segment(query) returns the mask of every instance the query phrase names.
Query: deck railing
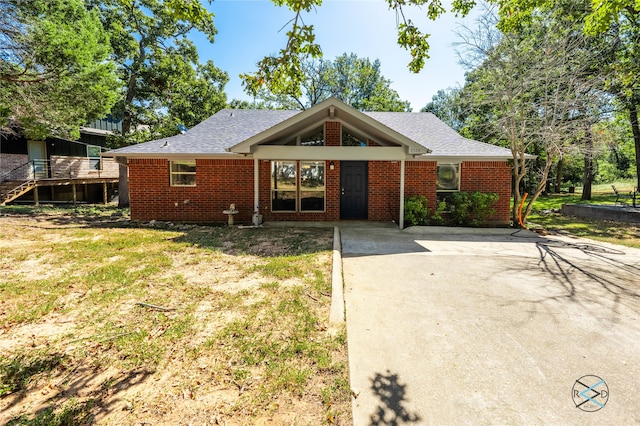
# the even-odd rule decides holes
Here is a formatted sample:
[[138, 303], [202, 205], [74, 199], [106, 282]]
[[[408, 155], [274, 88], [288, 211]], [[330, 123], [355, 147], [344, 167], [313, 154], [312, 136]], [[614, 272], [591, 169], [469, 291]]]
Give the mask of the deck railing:
[[113, 159], [107, 158], [93, 158], [79, 157], [53, 156], [48, 160], [32, 160], [19, 166], [0, 176], [0, 182], [5, 181], [23, 181], [49, 179], [76, 179], [99, 178], [118, 178], [119, 173], [118, 164]]

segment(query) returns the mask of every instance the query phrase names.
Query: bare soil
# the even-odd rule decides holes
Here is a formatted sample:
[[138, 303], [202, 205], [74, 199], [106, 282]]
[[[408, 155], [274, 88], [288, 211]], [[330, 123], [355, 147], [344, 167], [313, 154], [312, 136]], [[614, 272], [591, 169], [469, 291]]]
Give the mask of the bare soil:
[[243, 230], [204, 226], [165, 224], [132, 224], [124, 213], [76, 214], [68, 212], [0, 212], [0, 424], [165, 424], [232, 425], [351, 424], [345, 327], [328, 327], [332, 231], [324, 228], [259, 229]]

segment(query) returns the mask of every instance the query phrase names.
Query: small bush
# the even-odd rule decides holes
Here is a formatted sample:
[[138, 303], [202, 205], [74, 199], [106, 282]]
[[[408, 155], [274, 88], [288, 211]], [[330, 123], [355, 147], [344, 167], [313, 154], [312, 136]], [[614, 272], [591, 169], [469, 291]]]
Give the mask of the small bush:
[[432, 217], [431, 220], [434, 225], [442, 225], [446, 223], [446, 219], [445, 215], [448, 209], [448, 207], [446, 201], [440, 201], [437, 205]]
[[421, 195], [416, 196], [410, 196], [406, 198], [404, 202], [405, 220], [405, 226], [414, 226], [429, 225], [429, 218], [428, 201], [426, 197]]
[[490, 217], [496, 212], [493, 206], [499, 197], [497, 193], [490, 193], [474, 192], [470, 193], [464, 192], [453, 192], [448, 198], [448, 204], [450, 209], [450, 213], [449, 217], [452, 225], [457, 226], [480, 226]]

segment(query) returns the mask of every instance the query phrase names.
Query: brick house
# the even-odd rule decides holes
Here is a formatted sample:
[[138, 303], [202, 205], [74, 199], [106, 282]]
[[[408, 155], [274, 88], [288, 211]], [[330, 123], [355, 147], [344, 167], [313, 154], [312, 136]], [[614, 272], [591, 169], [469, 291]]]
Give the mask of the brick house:
[[404, 220], [403, 201], [406, 196], [425, 195], [431, 207], [452, 191], [494, 192], [500, 195], [492, 222], [499, 225], [508, 224], [511, 192], [511, 152], [504, 148], [463, 138], [431, 113], [360, 112], [333, 97], [305, 111], [264, 110], [222, 110], [183, 134], [111, 151], [104, 154], [128, 165], [129, 173], [131, 218], [135, 220], [153, 220], [191, 222], [225, 222], [228, 216], [222, 212], [234, 204], [237, 211], [236, 222], [251, 223], [257, 211], [265, 221], [330, 221], [349, 220], [394, 221], [402, 227]]

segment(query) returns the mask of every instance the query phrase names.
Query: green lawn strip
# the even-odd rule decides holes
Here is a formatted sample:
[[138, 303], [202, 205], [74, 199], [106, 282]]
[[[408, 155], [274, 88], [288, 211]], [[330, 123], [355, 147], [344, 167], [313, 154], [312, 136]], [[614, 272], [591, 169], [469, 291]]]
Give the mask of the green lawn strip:
[[554, 194], [539, 197], [536, 201], [533, 209], [527, 220], [531, 227], [540, 226], [550, 231], [557, 231], [566, 232], [581, 237], [631, 247], [640, 248], [640, 225], [636, 224], [570, 216], [566, 216], [558, 213], [561, 208], [562, 204], [576, 204], [580, 203], [595, 204], [614, 204], [615, 196], [610, 193], [594, 193], [591, 200], [585, 202], [580, 199], [580, 194]]

